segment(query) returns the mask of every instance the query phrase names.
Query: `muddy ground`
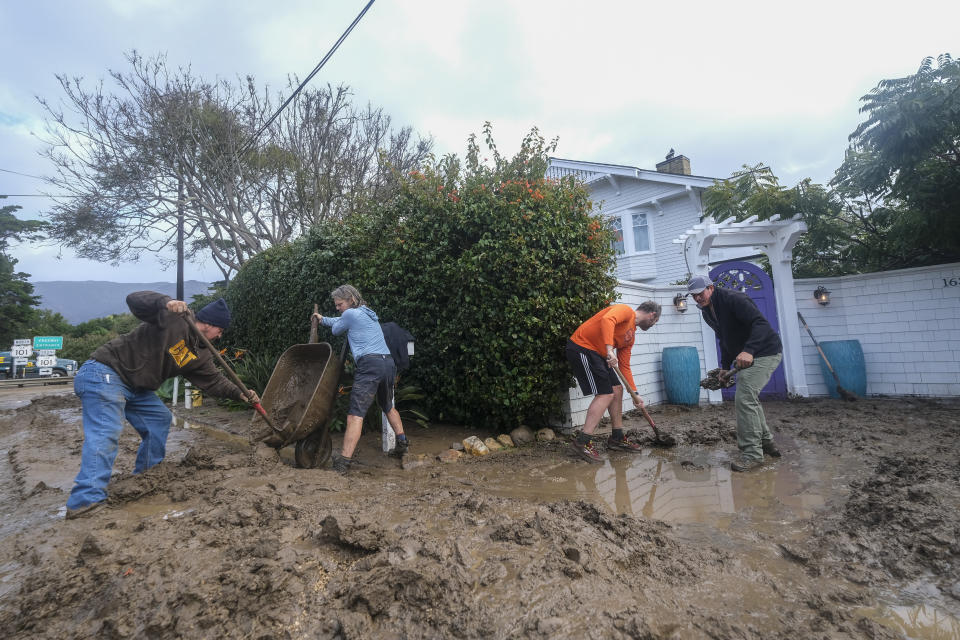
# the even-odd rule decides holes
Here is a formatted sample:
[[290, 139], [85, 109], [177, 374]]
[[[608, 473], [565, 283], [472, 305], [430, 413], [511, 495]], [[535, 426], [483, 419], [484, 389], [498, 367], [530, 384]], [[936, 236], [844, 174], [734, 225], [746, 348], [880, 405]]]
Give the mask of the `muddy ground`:
[[[653, 407], [658, 426], [678, 437], [681, 445], [669, 451], [648, 448], [640, 455], [606, 452], [604, 465], [592, 466], [568, 457], [564, 438], [448, 465], [433, 460], [449, 443], [475, 432], [460, 427], [409, 428], [413, 451], [431, 462], [408, 471], [379, 451], [379, 434], [365, 434], [354, 473], [346, 479], [328, 470], [295, 469], [289, 452], [246, 446], [250, 415], [204, 406], [173, 426], [167, 460], [139, 477], [131, 475], [138, 438], [129, 426], [124, 433], [108, 506], [84, 519], [63, 520], [63, 505], [78, 467], [82, 436], [77, 399], [67, 394], [38, 398], [28, 406], [0, 411], [0, 628], [5, 638], [791, 638], [959, 638], [960, 625], [960, 403], [947, 401], [872, 399], [851, 403], [826, 400], [767, 403], [767, 416], [785, 456], [750, 474], [731, 474], [726, 467], [735, 448], [733, 407]], [[646, 439], [645, 425], [630, 417], [627, 426]]]

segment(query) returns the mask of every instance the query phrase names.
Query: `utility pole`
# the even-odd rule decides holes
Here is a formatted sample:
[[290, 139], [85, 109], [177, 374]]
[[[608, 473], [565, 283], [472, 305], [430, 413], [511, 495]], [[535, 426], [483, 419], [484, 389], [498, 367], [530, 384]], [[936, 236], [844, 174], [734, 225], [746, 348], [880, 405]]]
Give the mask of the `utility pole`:
[[184, 300], [184, 199], [184, 192], [182, 178], [178, 179], [177, 225], [177, 273], [176, 300]]

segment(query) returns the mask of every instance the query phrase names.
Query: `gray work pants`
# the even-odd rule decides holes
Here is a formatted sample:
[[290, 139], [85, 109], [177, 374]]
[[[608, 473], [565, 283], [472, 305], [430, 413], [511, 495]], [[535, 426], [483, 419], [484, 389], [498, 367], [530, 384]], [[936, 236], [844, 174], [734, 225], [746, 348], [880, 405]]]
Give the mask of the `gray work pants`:
[[751, 366], [738, 372], [735, 396], [735, 406], [737, 418], [737, 444], [746, 461], [763, 459], [762, 443], [772, 440], [772, 435], [767, 425], [762, 407], [759, 400], [759, 393], [767, 383], [782, 359], [782, 354], [755, 358]]

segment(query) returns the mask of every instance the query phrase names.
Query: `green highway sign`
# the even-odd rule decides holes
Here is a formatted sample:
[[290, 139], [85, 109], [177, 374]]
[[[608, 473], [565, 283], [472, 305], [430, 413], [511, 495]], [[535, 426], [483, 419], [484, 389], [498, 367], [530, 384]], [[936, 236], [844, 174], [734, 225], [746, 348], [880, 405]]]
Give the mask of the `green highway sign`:
[[37, 350], [42, 349], [62, 349], [63, 345], [63, 336], [35, 336], [33, 339], [33, 348]]

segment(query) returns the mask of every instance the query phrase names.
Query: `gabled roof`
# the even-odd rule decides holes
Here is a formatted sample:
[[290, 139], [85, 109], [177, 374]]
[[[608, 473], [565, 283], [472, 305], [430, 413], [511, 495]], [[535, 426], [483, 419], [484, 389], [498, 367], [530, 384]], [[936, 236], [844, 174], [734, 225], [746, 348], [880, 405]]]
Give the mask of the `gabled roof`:
[[550, 158], [550, 164], [547, 170], [547, 177], [558, 178], [570, 175], [579, 176], [587, 185], [603, 180], [615, 183], [616, 178], [625, 177], [669, 184], [681, 185], [693, 188], [705, 189], [713, 185], [716, 179], [708, 177], [665, 173], [631, 166], [581, 161], [557, 158]]

